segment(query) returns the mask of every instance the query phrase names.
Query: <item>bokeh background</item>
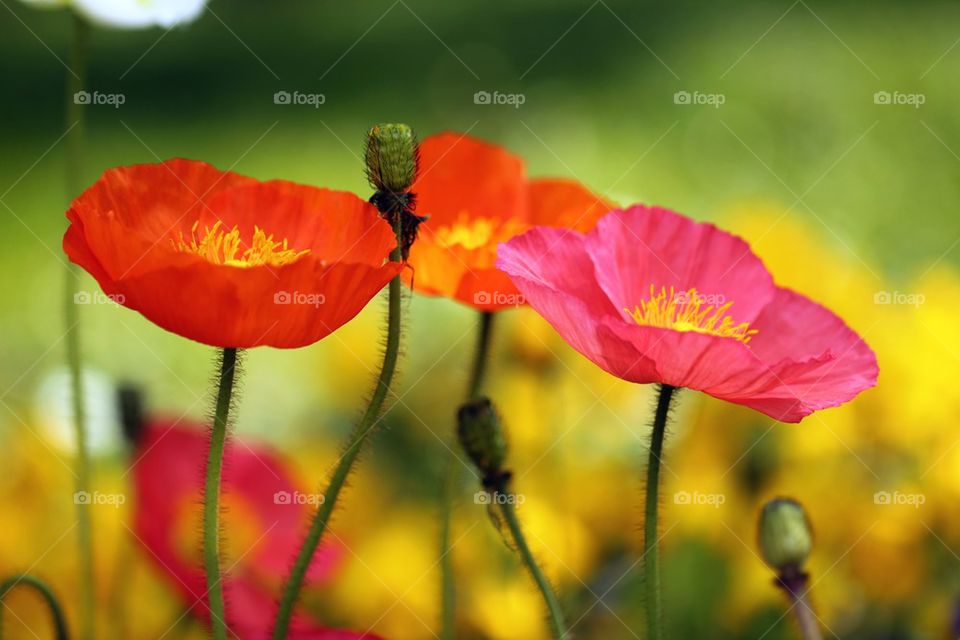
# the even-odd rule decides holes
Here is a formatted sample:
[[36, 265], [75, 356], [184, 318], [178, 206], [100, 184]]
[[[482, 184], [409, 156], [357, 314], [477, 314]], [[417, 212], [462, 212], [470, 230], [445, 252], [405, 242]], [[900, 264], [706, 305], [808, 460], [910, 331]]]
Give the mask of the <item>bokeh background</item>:
[[[818, 537], [810, 565], [816, 603], [829, 638], [950, 638], [960, 588], [960, 390], [960, 248], [960, 83], [960, 5], [949, 2], [634, 2], [607, 0], [288, 2], [213, 1], [196, 23], [172, 30], [93, 31], [90, 90], [125, 95], [123, 106], [89, 106], [84, 184], [112, 166], [183, 156], [264, 179], [277, 177], [368, 194], [359, 157], [366, 128], [380, 121], [408, 122], [422, 135], [443, 130], [468, 131], [524, 155], [531, 175], [574, 176], [615, 201], [660, 203], [735, 231], [751, 242], [780, 282], [832, 307], [876, 349], [881, 366], [880, 384], [851, 403], [788, 426], [693, 392], [683, 392], [666, 451], [663, 536], [668, 628], [674, 638], [790, 638], [796, 633], [754, 545], [758, 506], [774, 495], [792, 495], [806, 504]], [[69, 40], [70, 15], [2, 0], [0, 12], [0, 204], [0, 514], [0, 574], [30, 569], [54, 585], [75, 622], [78, 585], [70, 446], [63, 414], [62, 234], [65, 228], [64, 66]], [[520, 308], [498, 317], [488, 388], [508, 423], [521, 512], [536, 553], [559, 590], [578, 638], [630, 638], [642, 635], [641, 502], [652, 389], [618, 382], [573, 352], [532, 312]], [[324, 621], [395, 638], [433, 638], [439, 627], [438, 496], [457, 403], [463, 394], [478, 316], [455, 302], [412, 295], [405, 301], [408, 329], [397, 399], [353, 479], [332, 528], [348, 549], [334, 578], [307, 597], [308, 608]], [[235, 432], [240, 439], [272, 445], [307, 491], [319, 489], [370, 388], [379, 357], [383, 303], [375, 300], [357, 319], [320, 344], [296, 351], [256, 350], [248, 354]], [[130, 462], [111, 401], [114, 385], [130, 381], [145, 391], [151, 411], [201, 422], [209, 409], [213, 351], [166, 333], [129, 311], [107, 303], [82, 307], [82, 333], [96, 434], [94, 489], [127, 494]], [[545, 637], [544, 615], [536, 593], [465, 480], [455, 512], [453, 559], [459, 591], [458, 637], [504, 639]], [[135, 504], [94, 508], [99, 616], [104, 638], [204, 637], [202, 625], [178, 618], [184, 609], [169, 581], [127, 529]], [[48, 623], [36, 597], [15, 591], [2, 615], [10, 638], [50, 637]], [[276, 91], [324, 94], [321, 106], [274, 104]], [[523, 94], [521, 106], [474, 103], [477, 91]], [[197, 531], [182, 526], [186, 547]]]

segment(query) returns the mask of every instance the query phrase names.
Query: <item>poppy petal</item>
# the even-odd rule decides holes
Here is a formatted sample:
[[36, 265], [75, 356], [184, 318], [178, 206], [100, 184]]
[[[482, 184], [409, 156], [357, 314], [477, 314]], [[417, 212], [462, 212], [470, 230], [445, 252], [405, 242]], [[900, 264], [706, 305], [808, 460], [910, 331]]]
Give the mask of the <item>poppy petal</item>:
[[618, 308], [632, 309], [651, 296], [651, 286], [658, 290], [663, 287], [681, 294], [695, 288], [699, 294], [712, 297], [716, 307], [731, 301], [731, 313], [738, 322], [749, 322], [762, 310], [775, 291], [772, 277], [745, 241], [708, 223], [699, 223], [666, 209], [639, 205], [628, 209], [611, 211], [599, 221], [594, 231], [587, 236], [587, 246], [595, 265], [599, 284]]
[[211, 346], [244, 348], [265, 345], [283, 348], [303, 347], [323, 338], [356, 315], [403, 267], [386, 259], [397, 243], [391, 229], [372, 206], [354, 195], [281, 181], [261, 182], [193, 161], [173, 160], [164, 163], [112, 169], [73, 202], [67, 214], [71, 224], [63, 240], [66, 254], [91, 273], [106, 293], [163, 328]]
[[428, 216], [431, 226], [453, 223], [462, 215], [468, 218], [482, 217], [508, 219], [526, 219], [525, 172], [522, 160], [500, 147], [466, 135], [449, 132], [426, 137], [419, 145], [420, 161], [418, 176], [411, 189], [417, 195], [418, 213]]
[[418, 212], [429, 217], [410, 253], [411, 273], [404, 279], [419, 292], [449, 297], [481, 311], [497, 311], [521, 305], [523, 298], [507, 277], [496, 268], [497, 245], [526, 231], [534, 224], [584, 230], [591, 228], [599, 216], [612, 207], [610, 203], [592, 193], [575, 181], [563, 179], [526, 179], [522, 160], [501, 147], [462, 134], [444, 133], [426, 138], [420, 145], [421, 161], [420, 175], [413, 186], [418, 202]]
[[[749, 406], [778, 420], [795, 422], [814, 411], [844, 403], [877, 382], [877, 359], [865, 342], [830, 311], [798, 294], [775, 286], [765, 267], [742, 240], [711, 225], [697, 223], [668, 210], [639, 206], [610, 212], [586, 235], [540, 226], [500, 246], [498, 266], [507, 273], [526, 299], [575, 349], [612, 374], [636, 383], [660, 383], [699, 390], [722, 399]], [[694, 291], [720, 297], [714, 304], [677, 298], [673, 294]]]
[[577, 181], [566, 179], [532, 179], [527, 186], [527, 193], [529, 213], [528, 222], [532, 225], [574, 229], [580, 231], [587, 231], [593, 228], [601, 217], [617, 205], [593, 193]]

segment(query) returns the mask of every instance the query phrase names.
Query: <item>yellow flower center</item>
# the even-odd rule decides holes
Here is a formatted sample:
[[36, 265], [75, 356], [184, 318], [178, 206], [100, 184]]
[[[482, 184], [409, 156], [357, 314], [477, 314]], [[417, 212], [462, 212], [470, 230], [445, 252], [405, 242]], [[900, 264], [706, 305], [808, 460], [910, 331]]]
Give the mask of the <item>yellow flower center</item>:
[[462, 212], [453, 223], [437, 227], [432, 230], [432, 241], [440, 248], [456, 252], [467, 252], [469, 256], [460, 259], [468, 261], [473, 268], [492, 268], [496, 259], [496, 250], [498, 243], [505, 241], [524, 231], [526, 227], [525, 223], [512, 219], [505, 220], [487, 217], [479, 217], [471, 218], [466, 212]]
[[202, 234], [198, 234], [199, 220], [192, 226], [189, 239], [181, 231], [178, 239], [170, 239], [177, 251], [197, 254], [209, 262], [219, 265], [226, 265], [244, 268], [266, 265], [277, 267], [292, 263], [308, 252], [309, 249], [299, 251], [289, 248], [287, 240], [278, 241], [256, 226], [249, 247], [243, 249], [239, 229], [236, 225], [229, 231], [224, 230], [221, 220], [211, 227], [205, 227]]
[[464, 213], [460, 215], [454, 224], [437, 228], [435, 233], [438, 244], [445, 248], [460, 246], [467, 249], [477, 249], [489, 243], [493, 236], [495, 226], [494, 221], [488, 218], [477, 218], [469, 221]]
[[457, 246], [472, 250], [488, 246], [494, 247], [497, 242], [510, 238], [523, 230], [524, 225], [516, 220], [500, 220], [495, 218], [479, 217], [470, 219], [465, 212], [460, 214], [455, 222], [449, 225], [438, 227], [435, 231], [436, 242], [443, 248], [448, 248]]
[[709, 304], [709, 296], [701, 295], [694, 287], [678, 294], [672, 286], [668, 289], [661, 287], [658, 293], [652, 284], [649, 299], [640, 303], [632, 312], [628, 309], [623, 309], [640, 325], [670, 329], [682, 332], [695, 332], [720, 337], [736, 339], [746, 344], [759, 330], [751, 329], [749, 323], [736, 323], [728, 313], [733, 303], [720, 301], [720, 305]]

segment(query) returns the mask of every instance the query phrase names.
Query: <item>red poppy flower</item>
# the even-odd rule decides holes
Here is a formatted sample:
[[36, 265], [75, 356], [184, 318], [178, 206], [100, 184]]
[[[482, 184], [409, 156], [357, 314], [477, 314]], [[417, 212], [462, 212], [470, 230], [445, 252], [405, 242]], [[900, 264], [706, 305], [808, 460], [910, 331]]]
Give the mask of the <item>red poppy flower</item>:
[[637, 206], [608, 213], [588, 234], [545, 228], [536, 229], [500, 246], [498, 264], [512, 279], [532, 307], [545, 317], [571, 346], [613, 375], [637, 383], [661, 383], [700, 390], [715, 397], [751, 407], [781, 421], [796, 422], [813, 411], [842, 404], [876, 383], [878, 372], [876, 357], [863, 340], [832, 312], [793, 291], [776, 286], [763, 264], [744, 241], [709, 224], [699, 223], [666, 209]]
[[465, 135], [443, 133], [425, 138], [420, 145], [420, 172], [411, 189], [416, 195], [418, 213], [429, 217], [420, 227], [420, 237], [411, 249], [409, 261], [413, 268], [404, 275], [418, 292], [449, 297], [481, 310], [493, 311], [522, 304], [522, 298], [507, 276], [495, 267], [497, 245], [537, 225], [585, 230], [592, 228], [598, 218], [613, 206], [575, 181], [563, 179], [527, 179], [522, 159], [502, 148]]
[[[240, 638], [268, 638], [277, 610], [276, 595], [300, 544], [311, 510], [312, 495], [300, 492], [277, 456], [264, 448], [231, 441], [225, 453], [223, 483], [225, 568], [223, 581], [226, 603], [226, 624]], [[146, 425], [134, 455], [133, 472], [136, 495], [134, 530], [138, 539], [195, 615], [209, 622], [206, 581], [202, 561], [201, 531], [203, 476], [208, 444], [203, 426], [157, 418]], [[319, 549], [307, 573], [308, 582], [315, 585], [329, 579], [337, 568], [342, 549], [328, 545]], [[296, 618], [290, 638], [342, 640], [362, 637], [356, 633], [323, 628], [302, 616]]]
[[205, 163], [178, 159], [157, 163], [111, 169], [73, 202], [67, 214], [71, 223], [62, 242], [67, 255], [95, 277], [106, 294], [169, 331], [212, 346], [243, 348], [264, 345], [286, 348], [305, 346], [321, 339], [355, 316], [402, 267], [386, 260], [397, 239], [372, 206], [352, 194], [279, 181], [262, 182], [230, 172], [222, 172]]

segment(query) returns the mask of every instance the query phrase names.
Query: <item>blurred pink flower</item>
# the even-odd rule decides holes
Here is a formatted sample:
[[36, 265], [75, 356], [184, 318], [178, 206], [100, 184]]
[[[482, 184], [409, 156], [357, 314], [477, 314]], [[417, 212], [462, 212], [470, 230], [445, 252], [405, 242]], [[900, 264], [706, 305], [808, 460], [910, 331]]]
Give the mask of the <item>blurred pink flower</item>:
[[540, 226], [499, 246], [497, 266], [508, 274], [523, 296], [576, 350], [613, 375], [636, 383], [660, 383], [699, 390], [721, 399], [751, 407], [780, 421], [797, 422], [814, 411], [842, 404], [876, 383], [878, 370], [875, 354], [835, 313], [792, 291], [778, 286], [745, 241], [710, 224], [699, 223], [667, 209], [638, 205], [606, 214], [589, 234]]
[[[276, 614], [278, 589], [299, 546], [311, 508], [311, 495], [299, 491], [278, 456], [265, 448], [231, 440], [224, 456], [223, 494], [226, 516], [224, 542], [229, 549], [232, 542], [238, 544], [234, 554], [225, 554], [224, 569], [227, 627], [240, 638], [268, 638]], [[204, 464], [208, 445], [204, 426], [178, 420], [155, 419], [147, 423], [133, 456], [133, 472], [136, 494], [134, 532], [195, 616], [209, 622], [205, 575], [202, 567], [200, 522]], [[372, 636], [323, 628], [302, 615], [294, 620], [290, 638], [344, 640]], [[318, 550], [307, 574], [308, 584], [331, 578], [338, 564], [342, 549], [328, 544]]]

